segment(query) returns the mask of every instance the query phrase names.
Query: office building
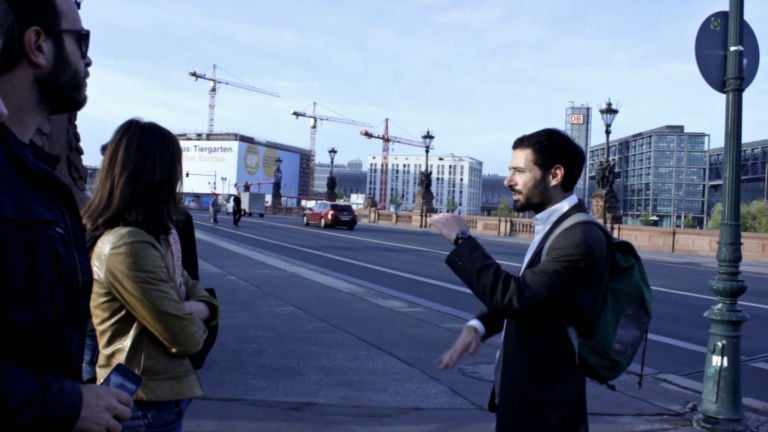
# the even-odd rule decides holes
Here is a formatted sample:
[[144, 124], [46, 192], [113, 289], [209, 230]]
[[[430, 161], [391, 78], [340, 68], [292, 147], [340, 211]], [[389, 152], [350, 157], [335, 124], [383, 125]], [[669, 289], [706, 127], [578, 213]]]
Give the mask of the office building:
[[[740, 201], [746, 204], [759, 199], [768, 200], [768, 139], [743, 143], [741, 150], [741, 164], [739, 172], [741, 178]], [[708, 192], [707, 211], [708, 216], [716, 203], [723, 203], [723, 178], [725, 173], [724, 166], [724, 147], [711, 149], [708, 156], [708, 165], [709, 169], [708, 180]]]
[[[362, 168], [362, 160], [358, 159], [350, 160], [346, 165], [334, 164], [333, 168], [337, 183], [336, 192], [342, 194], [345, 198], [349, 198], [353, 194], [364, 194], [366, 190], [366, 184], [367, 174]], [[327, 180], [330, 173], [330, 163], [315, 163], [314, 178], [312, 184], [312, 196], [318, 197], [324, 196], [327, 190]]]
[[[616, 181], [614, 188], [619, 197], [623, 224], [639, 224], [640, 218], [645, 215], [655, 221], [658, 226], [681, 227], [685, 217], [692, 217], [695, 225], [703, 228], [706, 215], [707, 151], [709, 140], [709, 134], [685, 131], [683, 126], [669, 125], [610, 141], [610, 159], [616, 162]], [[591, 182], [594, 185], [594, 170], [598, 161], [605, 159], [606, 145], [602, 144], [592, 144], [588, 154], [588, 163]]]
[[[474, 158], [450, 154], [448, 155], [433, 155], [429, 157], [429, 163], [432, 174], [432, 191], [434, 195], [433, 205], [438, 212], [446, 212], [450, 204], [455, 204], [456, 208], [455, 213], [470, 215], [479, 215], [481, 210], [481, 192], [482, 162]], [[390, 209], [391, 197], [396, 196], [401, 201], [400, 210], [409, 212], [414, 209], [419, 188], [420, 173], [424, 170], [425, 155], [390, 155], [388, 159], [388, 183], [386, 203], [381, 203], [380, 195], [381, 173], [381, 154], [368, 156], [367, 194], [381, 204], [385, 204], [387, 209]]]

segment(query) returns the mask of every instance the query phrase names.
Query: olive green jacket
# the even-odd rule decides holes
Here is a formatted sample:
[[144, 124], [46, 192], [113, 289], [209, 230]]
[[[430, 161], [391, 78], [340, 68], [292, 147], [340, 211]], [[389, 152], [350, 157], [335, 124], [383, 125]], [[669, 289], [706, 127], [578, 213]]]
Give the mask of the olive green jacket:
[[[198, 397], [203, 394], [199, 380], [187, 356], [200, 350], [207, 333], [206, 325], [218, 319], [218, 303], [184, 272], [185, 298], [175, 282], [173, 257], [169, 243], [164, 237], [161, 243], [140, 228], [120, 227], [105, 232], [95, 245], [91, 258], [94, 275], [94, 282], [90, 306], [99, 346], [99, 356], [97, 366], [97, 379], [100, 383], [116, 363], [124, 363], [145, 378], [135, 398], [141, 400], [163, 401]], [[206, 323], [186, 311], [184, 300], [203, 300], [211, 311], [211, 319]]]

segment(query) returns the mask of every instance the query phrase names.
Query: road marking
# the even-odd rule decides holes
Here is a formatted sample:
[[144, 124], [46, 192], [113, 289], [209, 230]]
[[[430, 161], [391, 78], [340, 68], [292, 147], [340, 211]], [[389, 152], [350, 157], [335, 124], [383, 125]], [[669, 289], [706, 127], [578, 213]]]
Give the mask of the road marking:
[[[679, 295], [705, 299], [717, 301], [717, 297], [708, 296], [700, 294], [686, 292], [682, 291], [678, 291], [665, 288], [652, 286], [653, 290]], [[751, 306], [752, 307], [764, 309], [768, 309], [768, 305], [763, 305], [755, 303], [739, 301], [738, 302], [739, 305]]]
[[[352, 294], [362, 298], [367, 298], [385, 307], [391, 307], [397, 304], [367, 295], [371, 290], [404, 300], [466, 320], [474, 315], [439, 304], [421, 298], [348, 276], [304, 264], [285, 258], [278, 258], [234, 244], [222, 242], [213, 236], [203, 232], [197, 232], [197, 238], [215, 245], [316, 282], [328, 287]], [[281, 246], [315, 254], [388, 273], [465, 293], [471, 294], [470, 290], [465, 287], [441, 282], [343, 258], [297, 246], [282, 243], [235, 230], [229, 230], [240, 235]], [[675, 339], [655, 334], [649, 333], [648, 338], [657, 342], [700, 353], [707, 353], [706, 347]], [[708, 299], [711, 297], [675, 291], [670, 289], [653, 287], [654, 289], [675, 294], [687, 295]], [[744, 364], [768, 370], [768, 363], [760, 362]], [[761, 305], [753, 305], [757, 307], [765, 307]]]

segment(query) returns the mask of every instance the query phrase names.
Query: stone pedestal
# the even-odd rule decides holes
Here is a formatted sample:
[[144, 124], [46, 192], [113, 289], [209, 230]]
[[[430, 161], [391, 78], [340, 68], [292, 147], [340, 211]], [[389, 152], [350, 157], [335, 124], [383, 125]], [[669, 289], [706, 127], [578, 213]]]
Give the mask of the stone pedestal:
[[419, 215], [419, 228], [426, 228], [429, 226], [428, 221], [430, 215], [435, 213], [436, 210], [433, 205], [434, 200], [434, 196], [431, 190], [421, 191], [417, 196], [414, 209], [414, 213]]
[[590, 214], [596, 219], [603, 222], [607, 226], [622, 224], [622, 218], [620, 213], [619, 200], [615, 192], [611, 189], [599, 189], [594, 192], [590, 198], [591, 208]]
[[331, 202], [336, 202], [337, 198], [336, 191], [337, 182], [335, 176], [328, 176], [326, 184], [327, 190], [325, 196], [325, 200]]
[[414, 209], [414, 213], [422, 214], [423, 213], [428, 214], [435, 213], [435, 209], [433, 205], [434, 199], [434, 194], [430, 191], [425, 191], [418, 194], [417, 195]]

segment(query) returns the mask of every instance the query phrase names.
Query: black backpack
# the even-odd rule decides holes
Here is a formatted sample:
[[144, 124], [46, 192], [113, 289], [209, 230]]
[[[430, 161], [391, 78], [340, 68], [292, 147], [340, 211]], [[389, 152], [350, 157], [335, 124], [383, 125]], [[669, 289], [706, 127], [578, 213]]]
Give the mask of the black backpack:
[[652, 297], [651, 288], [642, 261], [632, 243], [614, 237], [602, 224], [587, 213], [580, 212], [570, 216], [557, 226], [542, 249], [542, 261], [546, 258], [549, 242], [562, 231], [574, 224], [586, 222], [598, 225], [608, 241], [610, 262], [609, 267], [610, 274], [602, 291], [598, 315], [593, 334], [586, 338], [577, 335], [576, 341], [579, 363], [586, 376], [612, 389], [616, 388], [609, 382], [620, 376], [631, 364], [641, 344], [645, 344], [642, 355], [641, 370], [637, 386], [642, 387], [643, 370], [649, 325], [651, 318]]

